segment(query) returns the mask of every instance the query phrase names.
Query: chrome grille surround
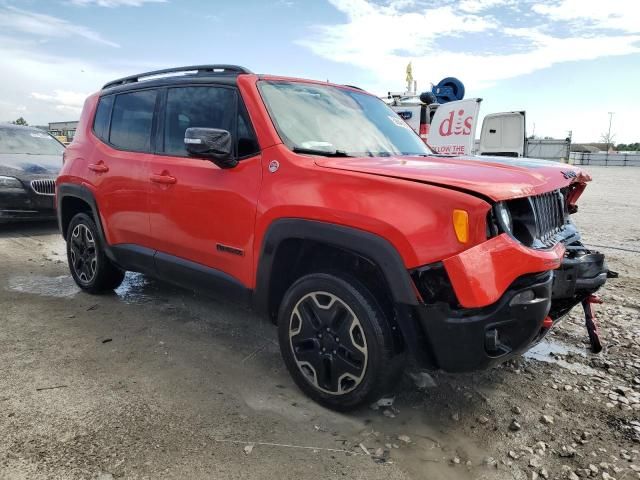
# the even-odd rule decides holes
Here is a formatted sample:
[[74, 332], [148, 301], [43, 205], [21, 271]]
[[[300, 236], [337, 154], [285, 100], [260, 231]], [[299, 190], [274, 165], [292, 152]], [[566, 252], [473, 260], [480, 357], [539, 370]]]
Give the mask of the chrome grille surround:
[[35, 180], [31, 181], [30, 185], [34, 192], [40, 195], [44, 195], [51, 196], [55, 195], [55, 179], [43, 179], [41, 180]]

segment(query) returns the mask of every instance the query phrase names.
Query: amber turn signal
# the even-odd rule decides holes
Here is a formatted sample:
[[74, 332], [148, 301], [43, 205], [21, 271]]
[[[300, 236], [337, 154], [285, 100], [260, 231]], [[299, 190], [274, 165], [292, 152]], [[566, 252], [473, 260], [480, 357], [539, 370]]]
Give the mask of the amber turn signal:
[[469, 239], [469, 229], [468, 212], [464, 210], [454, 209], [452, 216], [453, 224], [456, 235], [459, 242], [463, 243], [467, 243]]

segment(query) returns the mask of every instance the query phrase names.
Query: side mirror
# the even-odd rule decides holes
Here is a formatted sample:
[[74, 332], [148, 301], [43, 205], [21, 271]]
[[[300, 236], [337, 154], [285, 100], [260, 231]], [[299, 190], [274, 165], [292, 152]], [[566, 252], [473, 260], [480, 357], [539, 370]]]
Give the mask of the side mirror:
[[238, 162], [233, 156], [233, 144], [231, 132], [222, 129], [193, 127], [186, 129], [184, 139], [185, 146], [189, 155], [210, 159], [214, 163], [221, 168], [232, 168], [236, 166]]

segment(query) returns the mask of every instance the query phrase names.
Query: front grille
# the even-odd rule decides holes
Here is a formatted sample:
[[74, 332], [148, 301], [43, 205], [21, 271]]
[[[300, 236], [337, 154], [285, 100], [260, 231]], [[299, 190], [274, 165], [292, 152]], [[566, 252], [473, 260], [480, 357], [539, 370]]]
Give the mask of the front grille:
[[530, 197], [534, 212], [536, 221], [537, 239], [547, 247], [555, 245], [558, 241], [557, 235], [565, 228], [568, 213], [566, 208], [564, 195], [560, 189], [550, 192], [535, 196]]
[[51, 195], [49, 196], [55, 195], [55, 180], [51, 179], [45, 179], [43, 180], [35, 180], [31, 181], [31, 186], [35, 193], [42, 195]]

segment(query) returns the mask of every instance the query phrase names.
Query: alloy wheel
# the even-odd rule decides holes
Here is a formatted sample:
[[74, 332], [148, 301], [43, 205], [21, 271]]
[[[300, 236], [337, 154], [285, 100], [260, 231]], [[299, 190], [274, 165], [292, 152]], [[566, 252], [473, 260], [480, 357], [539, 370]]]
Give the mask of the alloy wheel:
[[83, 224], [77, 224], [74, 229], [71, 236], [70, 250], [70, 254], [72, 266], [77, 277], [83, 283], [88, 284], [93, 280], [96, 274], [97, 266], [97, 253], [95, 241], [93, 234], [87, 226]]
[[289, 323], [289, 336], [290, 346], [299, 369], [307, 380], [317, 389], [327, 394], [342, 395], [355, 389], [362, 381], [366, 372], [368, 356], [367, 343], [362, 325], [353, 310], [340, 298], [327, 292], [318, 291], [307, 294], [298, 301], [292, 312]]

